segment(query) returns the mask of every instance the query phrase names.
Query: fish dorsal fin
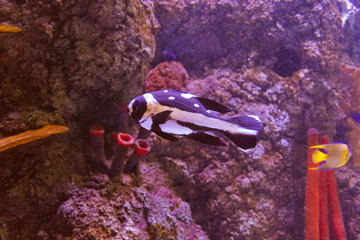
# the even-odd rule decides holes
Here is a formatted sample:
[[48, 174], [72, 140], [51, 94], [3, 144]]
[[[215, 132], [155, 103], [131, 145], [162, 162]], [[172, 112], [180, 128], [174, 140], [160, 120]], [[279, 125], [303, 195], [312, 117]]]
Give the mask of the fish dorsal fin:
[[206, 109], [215, 111], [221, 113], [225, 113], [233, 111], [231, 108], [224, 106], [218, 103], [217, 102], [210, 99], [200, 97], [196, 97], [196, 98]]

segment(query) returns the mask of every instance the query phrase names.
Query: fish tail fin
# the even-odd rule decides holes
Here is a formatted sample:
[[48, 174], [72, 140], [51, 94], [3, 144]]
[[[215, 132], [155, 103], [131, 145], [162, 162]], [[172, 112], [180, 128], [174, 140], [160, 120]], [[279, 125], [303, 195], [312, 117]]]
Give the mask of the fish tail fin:
[[255, 136], [239, 134], [232, 134], [228, 132], [223, 132], [226, 137], [230, 140], [237, 146], [244, 150], [250, 149], [255, 147], [257, 143], [257, 138], [255, 134]]
[[238, 133], [236, 134], [224, 131], [223, 134], [228, 138], [236, 145], [242, 149], [246, 150], [255, 147], [257, 143], [257, 135], [260, 130], [262, 126], [261, 120], [257, 116], [249, 115], [243, 115], [245, 116], [240, 116], [229, 118], [228, 121], [237, 125], [242, 129], [243, 129], [242, 133]]

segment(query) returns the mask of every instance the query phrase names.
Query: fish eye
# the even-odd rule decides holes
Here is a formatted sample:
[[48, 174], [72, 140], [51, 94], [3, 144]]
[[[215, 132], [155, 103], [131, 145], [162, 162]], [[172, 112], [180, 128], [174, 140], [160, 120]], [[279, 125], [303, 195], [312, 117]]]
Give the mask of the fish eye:
[[134, 112], [138, 111], [141, 105], [140, 101], [139, 100], [135, 100], [135, 102], [133, 104], [133, 110]]

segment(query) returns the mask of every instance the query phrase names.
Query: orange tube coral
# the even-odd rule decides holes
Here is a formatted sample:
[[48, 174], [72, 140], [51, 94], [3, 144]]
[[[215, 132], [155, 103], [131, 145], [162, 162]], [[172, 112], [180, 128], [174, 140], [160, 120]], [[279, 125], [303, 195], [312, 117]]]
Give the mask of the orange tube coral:
[[143, 139], [137, 139], [135, 142], [135, 153], [137, 154], [132, 154], [130, 158], [128, 160], [125, 166], [124, 172], [127, 173], [136, 172], [136, 170], [142, 157], [146, 155], [150, 150], [150, 146], [149, 142]]
[[[320, 240], [329, 240], [330, 238], [329, 231], [328, 210], [328, 200], [327, 196], [328, 192], [327, 185], [327, 171], [320, 171], [319, 174], [320, 174], [319, 195], [319, 205], [320, 203], [319, 211], [320, 209], [319, 215], [320, 219], [319, 220], [320, 236]], [[329, 144], [329, 137], [327, 136], [321, 136], [320, 139], [320, 144]]]
[[331, 171], [326, 171], [327, 177], [328, 199], [329, 210], [330, 220], [330, 224], [333, 235], [334, 240], [345, 240], [346, 238], [346, 234], [342, 216], [339, 198], [337, 190], [337, 186], [335, 177], [334, 172], [334, 170], [329, 170]]
[[[319, 172], [317, 171], [308, 170], [307, 173], [305, 192], [305, 240], [319, 240], [319, 235], [320, 237], [319, 230]], [[308, 147], [315, 146], [313, 145], [318, 145], [318, 138], [319, 134], [317, 130], [312, 128], [307, 131], [308, 141]], [[312, 162], [312, 155], [314, 150], [309, 148], [308, 153], [308, 168], [313, 167], [317, 165]]]
[[92, 162], [97, 170], [102, 173], [107, 173], [108, 169], [111, 164], [107, 160], [105, 155], [104, 146], [104, 134], [105, 132], [102, 126], [98, 125], [94, 125], [89, 129], [90, 135], [91, 144], [92, 152], [91, 150], [92, 158]]
[[43, 128], [35, 130], [31, 130], [15, 135], [9, 137], [3, 138], [0, 139], [0, 152], [16, 146], [24, 144], [43, 138], [47, 137], [51, 135], [56, 134], [67, 132], [69, 130], [67, 127], [58, 125], [47, 125], [43, 127]]
[[123, 133], [118, 133], [116, 137], [118, 144], [115, 149], [115, 156], [110, 169], [109, 174], [110, 177], [114, 177], [118, 175], [123, 169], [126, 155], [127, 155], [130, 148], [134, 143], [134, 139], [131, 135]]

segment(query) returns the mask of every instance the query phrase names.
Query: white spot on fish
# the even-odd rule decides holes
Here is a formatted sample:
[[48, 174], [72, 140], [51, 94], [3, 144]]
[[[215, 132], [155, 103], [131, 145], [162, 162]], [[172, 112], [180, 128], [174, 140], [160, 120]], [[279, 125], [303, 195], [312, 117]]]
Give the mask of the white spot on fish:
[[184, 98], [188, 99], [194, 97], [196, 96], [191, 94], [185, 93], [181, 93], [181, 96]]
[[174, 98], [176, 97], [171, 96], [167, 99], [172, 100], [176, 99]]
[[169, 90], [164, 90], [165, 93], [169, 92], [167, 91]]
[[198, 107], [196, 108], [200, 107], [196, 102], [194, 105], [194, 107]]

